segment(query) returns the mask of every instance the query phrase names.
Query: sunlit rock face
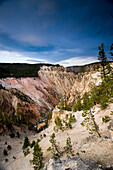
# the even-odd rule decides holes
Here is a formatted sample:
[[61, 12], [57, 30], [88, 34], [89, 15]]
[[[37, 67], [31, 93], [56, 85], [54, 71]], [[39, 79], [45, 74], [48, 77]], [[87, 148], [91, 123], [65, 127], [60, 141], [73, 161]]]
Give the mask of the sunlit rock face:
[[101, 79], [99, 73], [100, 72], [93, 72], [95, 71], [87, 73], [82, 73], [77, 75], [74, 83], [69, 93], [67, 94], [68, 102], [69, 103], [74, 102], [72, 101], [76, 100], [78, 94], [82, 95], [81, 96], [86, 92], [90, 91], [91, 87], [93, 87], [95, 85], [99, 85], [100, 81], [101, 83]]

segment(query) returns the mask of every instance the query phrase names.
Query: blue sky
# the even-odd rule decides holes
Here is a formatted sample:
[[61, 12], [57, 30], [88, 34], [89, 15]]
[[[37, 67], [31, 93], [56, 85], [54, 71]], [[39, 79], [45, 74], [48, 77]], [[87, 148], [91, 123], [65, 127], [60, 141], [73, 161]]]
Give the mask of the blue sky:
[[64, 66], [79, 65], [90, 63], [97, 61], [98, 50], [98, 46], [102, 43], [106, 44], [105, 45], [106, 54], [108, 55], [109, 53], [110, 44], [113, 43], [113, 4], [113, 0], [0, 0], [0, 62], [38, 63], [47, 63], [60, 64]]

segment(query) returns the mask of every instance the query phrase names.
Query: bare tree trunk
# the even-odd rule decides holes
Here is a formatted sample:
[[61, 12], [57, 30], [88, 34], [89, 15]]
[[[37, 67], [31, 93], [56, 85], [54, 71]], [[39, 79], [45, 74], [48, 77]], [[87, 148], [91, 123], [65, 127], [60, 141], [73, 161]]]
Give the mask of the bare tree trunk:
[[93, 122], [95, 130], [99, 137], [101, 137], [101, 136], [98, 130], [98, 127], [93, 117], [91, 111], [91, 107], [89, 113]]

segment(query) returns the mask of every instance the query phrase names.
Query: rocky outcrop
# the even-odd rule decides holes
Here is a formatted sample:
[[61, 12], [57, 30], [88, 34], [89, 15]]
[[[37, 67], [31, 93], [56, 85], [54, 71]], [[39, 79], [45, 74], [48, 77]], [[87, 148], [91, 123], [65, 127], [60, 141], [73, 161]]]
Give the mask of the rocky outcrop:
[[79, 158], [78, 157], [74, 158], [67, 157], [67, 160], [61, 160], [57, 158], [58, 159], [50, 159], [48, 163], [47, 162], [43, 170], [99, 170], [103, 169], [101, 167], [101, 165], [99, 169], [99, 165], [98, 165], [94, 162], [88, 161], [86, 162]]

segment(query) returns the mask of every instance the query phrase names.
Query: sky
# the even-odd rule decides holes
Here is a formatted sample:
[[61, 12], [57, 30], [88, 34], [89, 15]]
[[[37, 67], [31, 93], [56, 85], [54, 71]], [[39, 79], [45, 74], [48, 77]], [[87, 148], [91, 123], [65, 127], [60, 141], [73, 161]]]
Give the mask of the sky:
[[103, 43], [105, 44], [105, 48], [106, 54], [108, 57], [111, 43], [113, 43], [113, 0], [0, 0], [0, 62], [5, 63], [46, 63], [59, 64], [64, 66], [81, 65], [92, 63], [97, 61], [98, 51], [98, 47]]

